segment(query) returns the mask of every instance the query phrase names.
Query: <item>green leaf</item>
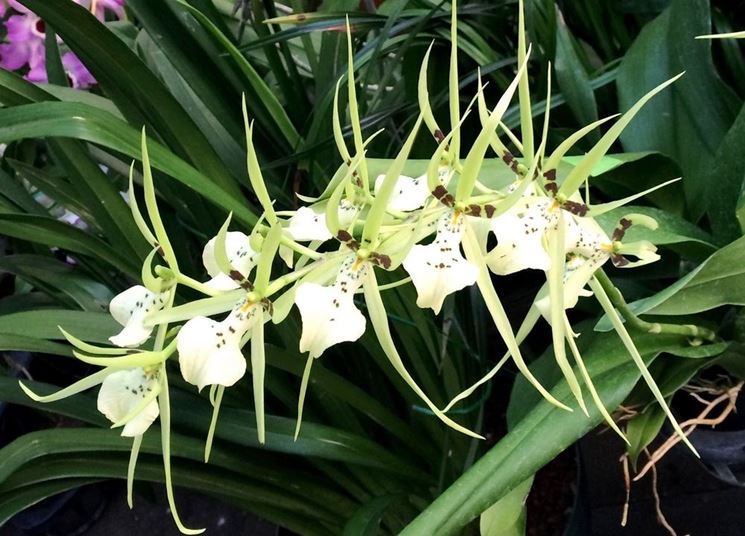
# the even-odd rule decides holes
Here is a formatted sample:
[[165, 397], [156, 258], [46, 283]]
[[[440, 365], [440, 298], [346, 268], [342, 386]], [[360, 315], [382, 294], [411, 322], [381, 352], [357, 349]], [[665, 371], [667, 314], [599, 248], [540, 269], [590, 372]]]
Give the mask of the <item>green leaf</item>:
[[673, 0], [669, 8], [644, 28], [621, 62], [617, 80], [620, 109], [627, 109], [650, 88], [683, 71], [685, 75], [672, 89], [663, 93], [642, 110], [636, 120], [620, 136], [625, 149], [631, 151], [655, 150], [672, 157], [679, 163], [683, 171], [686, 200], [693, 215], [697, 217], [702, 214], [713, 197], [720, 195], [720, 190], [707, 181], [717, 148], [731, 124], [737, 109], [737, 103], [731, 91], [724, 85], [716, 72], [711, 58], [709, 41], [696, 40], [694, 36], [711, 33], [709, 0]]
[[108, 263], [113, 267], [126, 273], [135, 278], [139, 276], [140, 268], [135, 265], [133, 260], [125, 257], [101, 240], [73, 226], [50, 217], [22, 214], [7, 214], [0, 213], [0, 233], [12, 237], [62, 249], [100, 259]]
[[525, 503], [533, 481], [532, 476], [508, 492], [505, 496], [482, 513], [480, 517], [480, 536], [525, 536], [526, 511]]
[[100, 478], [62, 478], [60, 479], [27, 486], [19, 490], [14, 490], [10, 493], [5, 493], [0, 495], [0, 525], [4, 525], [8, 520], [16, 514], [38, 503], [48, 497], [88, 484], [97, 482], [101, 480]]
[[205, 138], [174, 97], [122, 40], [109, 30], [85, 8], [67, 0], [21, 0], [22, 4], [32, 10], [54, 28], [67, 45], [81, 60], [96, 79], [104, 91], [114, 102], [131, 123], [138, 126], [147, 125], [160, 135], [168, 146], [173, 147], [179, 155], [184, 156], [217, 184], [233, 195], [239, 195], [239, 189]]
[[655, 404], [651, 404], [641, 413], [632, 419], [628, 421], [626, 429], [626, 436], [629, 443], [627, 450], [632, 467], [636, 467], [638, 457], [641, 453], [654, 439], [660, 431], [665, 420], [665, 413], [659, 405]]
[[595, 218], [609, 236], [618, 225], [619, 220], [627, 214], [633, 213], [646, 215], [655, 219], [659, 225], [658, 229], [653, 230], [640, 226], [633, 226], [626, 231], [623, 242], [631, 242], [642, 240], [648, 240], [656, 245], [664, 245], [694, 242], [705, 245], [709, 251], [715, 248], [713, 244], [713, 237], [695, 225], [678, 216], [667, 211], [649, 207], [626, 205], [600, 215]]
[[683, 280], [683, 284], [674, 285], [674, 291], [670, 292], [671, 287], [651, 297], [631, 304], [638, 314], [645, 313], [659, 315], [688, 315], [712, 309], [724, 305], [745, 305], [745, 236], [716, 252], [694, 270]]
[[0, 333], [8, 335], [18, 335], [40, 339], [59, 340], [65, 340], [59, 327], [85, 341], [96, 343], [108, 343], [108, 337], [118, 332], [122, 327], [107, 313], [99, 313], [69, 310], [45, 309], [41, 311], [35, 310], [18, 312], [0, 316]]
[[[41, 189], [57, 201], [73, 206], [85, 207], [78, 211], [79, 215], [84, 216], [89, 224], [98, 226], [111, 242], [118, 242], [132, 254], [144, 259], [145, 250], [131, 219], [127, 205], [112, 181], [92, 158], [84, 144], [71, 140], [50, 140], [50, 146], [58, 163], [67, 171], [69, 182], [64, 181], [64, 186], [56, 188], [47, 181], [46, 188]], [[8, 71], [0, 71], [0, 94], [4, 91], [12, 91], [14, 103], [21, 104], [57, 100], [52, 94], [26, 81], [16, 74]], [[33, 183], [44, 178], [41, 172], [27, 164], [17, 162], [14, 167], [22, 166], [22, 173]], [[77, 202], [69, 203], [77, 197]], [[56, 191], [49, 191], [50, 186]]]
[[[598, 120], [597, 104], [589, 78], [577, 54], [575, 40], [567, 26], [560, 10], [556, 5], [556, 50], [554, 68], [558, 85], [569, 107], [581, 125], [586, 125]], [[594, 141], [599, 140], [599, 135], [597, 131], [590, 134]]]
[[[24, 138], [57, 136], [62, 137], [71, 137], [102, 145], [136, 159], [141, 159], [140, 147], [141, 133], [114, 116], [94, 107], [79, 103], [43, 102], [8, 108], [0, 109], [0, 142], [6, 143]], [[224, 210], [233, 212], [235, 216], [251, 226], [258, 219], [242, 201], [242, 195], [233, 195], [212, 182], [209, 178], [154, 140], [150, 140], [148, 144], [152, 166], [187, 186]]]
[[397, 501], [401, 501], [405, 498], [400, 495], [387, 495], [374, 498], [359, 508], [349, 519], [344, 527], [342, 536], [375, 536], [379, 534], [380, 524], [382, 518], [386, 511]]
[[711, 185], [714, 191], [709, 194], [708, 217], [712, 227], [713, 231], [721, 243], [725, 243], [735, 239], [742, 235], [745, 230], [745, 166], [745, 155], [743, 151], [743, 140], [745, 140], [745, 105], [740, 111], [735, 120], [717, 149], [712, 162], [704, 179], [706, 185]]
[[[19, 335], [4, 333], [0, 333], [0, 351], [22, 351], [42, 353], [72, 357], [72, 351], [69, 346], [30, 336]], [[2, 316], [0, 316], [0, 323], [2, 323]], [[44, 314], [40, 312], [36, 314]]]
[[81, 308], [88, 311], [96, 311], [107, 310], [112, 294], [107, 287], [83, 274], [72, 265], [58, 261], [54, 258], [37, 255], [7, 255], [0, 258], [0, 271], [5, 271], [20, 276], [32, 283], [35, 287], [47, 290], [50, 293], [59, 292], [71, 299], [71, 306], [76, 304]]
[[[261, 486], [251, 485], [238, 475], [218, 471], [201, 464], [183, 461], [174, 470], [174, 479], [182, 486], [202, 491], [222, 499], [226, 499], [271, 520], [292, 527], [304, 534], [322, 535], [321, 526], [327, 523], [339, 530], [340, 521], [336, 514], [321, 510], [300, 500], [285, 496], [282, 491]], [[59, 478], [66, 479], [71, 475], [87, 478], [123, 478], [127, 469], [127, 456], [104, 453], [92, 458], [88, 456], [49, 456], [21, 469], [5, 485], [0, 501], [23, 491], [28, 487], [6, 489], [26, 481], [32, 485]], [[163, 482], [163, 468], [157, 458], [143, 456], [138, 463], [136, 475], [138, 479], [156, 482]]]
[[213, 37], [218, 44], [228, 53], [239, 69], [252, 92], [251, 111], [255, 113], [265, 107], [268, 117], [263, 114], [257, 116], [262, 124], [266, 127], [275, 127], [281, 131], [289, 147], [293, 148], [298, 146], [300, 137], [284, 109], [277, 99], [275, 93], [270, 89], [243, 55], [221, 31], [201, 12], [188, 4], [180, 2]]

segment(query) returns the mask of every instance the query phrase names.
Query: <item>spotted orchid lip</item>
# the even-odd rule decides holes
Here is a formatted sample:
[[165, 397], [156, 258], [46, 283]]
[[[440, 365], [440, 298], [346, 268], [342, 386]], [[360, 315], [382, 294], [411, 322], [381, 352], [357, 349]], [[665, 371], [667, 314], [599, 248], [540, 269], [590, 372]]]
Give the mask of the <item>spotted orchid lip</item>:
[[417, 306], [424, 308], [431, 308], [438, 315], [445, 299], [449, 295], [475, 283], [478, 273], [478, 268], [465, 259], [460, 251], [460, 243], [467, 222], [464, 215], [454, 210], [443, 214], [438, 223], [436, 236], [433, 242], [427, 245], [415, 245], [403, 261], [403, 266], [409, 274], [417, 291]]

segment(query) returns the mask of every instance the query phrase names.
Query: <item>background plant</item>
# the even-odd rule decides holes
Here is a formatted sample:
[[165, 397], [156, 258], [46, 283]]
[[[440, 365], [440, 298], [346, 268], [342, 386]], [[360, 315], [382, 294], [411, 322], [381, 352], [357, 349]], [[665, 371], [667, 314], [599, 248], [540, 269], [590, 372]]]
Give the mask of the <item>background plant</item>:
[[[49, 61], [50, 86], [33, 86], [14, 73], [0, 71], [0, 142], [8, 143], [0, 173], [0, 232], [9, 238], [12, 254], [0, 258], [10, 295], [0, 300], [0, 348], [41, 352], [30, 369], [41, 394], [88, 370], [72, 361], [56, 327], [89, 334], [92, 342], [103, 342], [116, 328], [104, 311], [110, 297], [136, 280], [148, 246], [139, 239], [122, 196], [131, 159], [139, 159], [139, 130], [144, 124], [154, 140], [150, 149], [166, 225], [185, 271], [199, 277], [201, 244], [216, 233], [229, 209], [244, 226], [253, 225], [260, 210], [246, 186], [240, 96], [244, 91], [257, 125], [254, 138], [273, 199], [290, 208], [297, 193], [312, 195], [322, 189], [336, 160], [330, 126], [333, 87], [346, 68], [342, 12], [349, 12], [354, 31], [360, 100], [366, 133], [385, 127], [369, 151], [376, 158], [392, 157], [416, 117], [416, 77], [425, 49], [436, 36], [433, 57], [447, 58], [448, 3], [386, 0], [377, 11], [357, 2], [302, 3], [291, 2], [293, 10], [309, 13], [304, 20], [261, 21], [284, 16], [271, 2], [254, 2], [243, 32], [229, 1], [128, 0], [128, 21], [102, 24], [68, 0], [24, 0], [20, 2], [39, 14], [100, 82], [93, 94], [71, 89]], [[210, 468], [202, 465], [202, 438], [210, 417], [208, 402], [184, 391], [174, 392], [174, 408], [190, 406], [189, 412], [174, 411], [174, 480], [248, 509], [304, 534], [357, 533], [381, 520], [384, 532], [397, 533], [480, 457], [479, 465], [464, 475], [467, 493], [448, 491], [408, 531], [417, 535], [433, 528], [453, 534], [601, 420], [556, 413], [518, 381], [510, 405], [510, 432], [481, 459], [488, 446], [451, 433], [426, 412], [387, 366], [374, 341], [367, 340], [351, 359], [344, 347], [315, 365], [301, 438], [292, 442], [297, 386], [304, 362], [295, 349], [300, 327], [295, 316], [294, 328], [268, 333], [268, 432], [266, 448], [257, 448], [248, 384], [226, 395]], [[626, 108], [650, 88], [684, 69], [688, 72], [668, 97], [658, 100], [631, 125], [617, 150], [656, 152], [617, 155], [596, 178], [594, 195], [617, 198], [682, 174], [684, 184], [646, 198], [643, 210], [665, 223], [650, 239], [666, 247], [664, 259], [633, 281], [611, 274], [630, 301], [662, 291], [642, 309], [653, 315], [697, 315], [696, 321], [719, 326], [725, 340], [738, 337], [729, 304], [744, 304], [742, 273], [741, 205], [743, 60], [737, 42], [693, 42], [695, 35], [744, 27], [737, 9], [728, 3], [674, 2], [526, 2], [528, 29], [537, 54], [530, 70], [535, 95], [544, 95], [549, 60], [560, 95], [554, 95], [549, 145], [555, 146], [571, 129]], [[401, 288], [386, 301], [397, 339], [423, 388], [441, 405], [482, 375], [502, 352], [483, 325], [484, 310], [477, 299], [448, 302], [442, 323], [415, 308], [412, 288]], [[5, 447], [0, 475], [0, 520], [57, 491], [125, 474], [128, 445], [113, 432], [91, 428], [32, 432]], [[468, 2], [459, 7], [462, 94], [474, 94], [477, 65], [481, 65], [491, 103], [507, 85], [515, 68], [516, 12], [514, 3]], [[639, 343], [655, 372], [669, 395], [715, 358], [691, 350], [684, 339], [641, 338]], [[586, 342], [585, 356], [607, 406], [614, 407], [628, 395], [639, 377], [625, 357], [608, 348], [615, 335], [596, 334]], [[87, 396], [43, 408], [87, 424], [105, 425]], [[60, 222], [28, 193], [37, 188], [86, 221], [86, 231]], [[138, 478], [160, 480], [159, 445], [152, 439], [144, 442]], [[490, 397], [486, 390], [457, 416], [467, 427], [480, 428]], [[0, 380], [0, 398], [29, 406], [9, 368]], [[447, 88], [431, 88], [436, 117], [447, 116]], [[539, 377], [563, 397], [567, 388], [546, 369]], [[431, 155], [431, 141], [421, 137], [412, 151], [421, 158]], [[668, 286], [702, 262], [702, 267], [677, 286]], [[488, 164], [497, 178], [507, 170], [496, 160]], [[528, 290], [523, 283], [511, 297], [517, 304]], [[513, 109], [504, 122], [516, 128], [520, 119]], [[473, 125], [463, 133], [465, 144], [477, 134]], [[48, 58], [57, 45], [48, 39]]]

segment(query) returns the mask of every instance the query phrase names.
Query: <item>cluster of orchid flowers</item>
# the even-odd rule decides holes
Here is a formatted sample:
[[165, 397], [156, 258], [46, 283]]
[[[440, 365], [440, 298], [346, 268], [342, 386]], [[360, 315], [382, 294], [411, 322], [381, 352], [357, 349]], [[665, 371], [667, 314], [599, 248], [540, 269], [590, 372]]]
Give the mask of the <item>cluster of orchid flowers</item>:
[[[536, 146], [533, 132], [527, 66], [530, 50], [526, 45], [521, 5], [518, 69], [513, 80], [492, 110], [487, 108], [480, 79], [478, 93], [464, 114], [459, 110], [456, 19], [453, 2], [450, 81], [451, 129], [445, 135], [432, 114], [427, 95], [428, 50], [421, 69], [419, 87], [420, 114], [411, 132], [385, 174], [370, 181], [365, 152], [366, 143], [360, 125], [349, 37], [348, 100], [353, 143], [351, 152], [343, 136], [338, 102], [341, 80], [336, 87], [333, 133], [343, 162], [319, 198], [301, 198], [310, 204], [291, 212], [275, 211], [258, 163], [244, 101], [248, 171], [252, 187], [264, 211], [249, 234], [228, 230], [231, 218], [204, 248], [203, 263], [210, 280], [200, 282], [182, 273], [158, 211], [144, 132], [142, 141], [143, 183], [149, 226], [139, 208], [130, 176], [129, 200], [134, 219], [152, 249], [142, 269], [142, 282], [116, 296], [110, 303], [111, 314], [124, 328], [110, 339], [113, 347], [96, 347], [65, 332], [79, 360], [105, 368], [53, 395], [40, 397], [22, 385], [29, 396], [40, 401], [54, 401], [100, 384], [98, 408], [125, 436], [134, 438], [128, 481], [130, 505], [135, 462], [143, 434], [160, 415], [167, 490], [174, 518], [183, 533], [197, 533], [183, 526], [174, 505], [170, 479], [169, 442], [170, 416], [166, 362], [176, 356], [183, 379], [200, 390], [208, 386], [213, 412], [204, 454], [208, 460], [223, 392], [243, 377], [248, 367], [242, 349], [249, 344], [259, 443], [264, 443], [264, 324], [282, 322], [296, 305], [303, 323], [299, 347], [308, 357], [300, 388], [296, 437], [301, 428], [303, 402], [314, 360], [338, 343], [358, 340], [367, 328], [367, 319], [357, 306], [356, 297], [362, 295], [373, 330], [392, 366], [438, 418], [458, 431], [476, 438], [482, 437], [452, 420], [446, 412], [491, 377], [509, 357], [548, 401], [571, 412], [571, 408], [554, 397], [534, 377], [521, 356], [520, 344], [542, 317], [551, 325], [555, 357], [581, 410], [587, 412], [582, 389], [565, 351], [567, 345], [590, 395], [610, 426], [623, 436], [602, 403], [585, 368], [566, 314], [582, 296], [594, 295], [610, 319], [653, 393], [678, 427], [598, 276], [605, 262], [628, 268], [657, 260], [656, 247], [647, 241], [626, 242], [623, 235], [632, 224], [655, 228], [652, 218], [634, 213], [623, 217], [609, 236], [593, 218], [647, 193], [610, 203], [593, 205], [580, 194], [592, 171], [628, 123], [647, 101], [676, 79], [660, 84], [624, 114], [566, 176], [558, 176], [559, 163], [580, 138], [611, 118], [600, 120], [574, 133], [550, 154], [545, 153], [550, 105], [546, 106], [542, 134]], [[509, 351], [492, 371], [441, 409], [435, 405], [408, 372], [391, 333], [381, 291], [412, 282], [417, 292], [417, 306], [439, 313], [447, 296], [476, 284]], [[491, 278], [527, 269], [545, 272], [546, 281], [517, 333], [513, 332]], [[424, 124], [437, 144], [424, 176], [413, 178], [402, 174], [415, 138]], [[490, 147], [515, 176], [511, 185], [499, 191], [484, 185], [479, 174]], [[475, 103], [483, 130], [461, 161], [459, 128]], [[515, 93], [520, 96], [521, 136], [520, 140], [500, 121]], [[204, 294], [205, 298], [174, 307], [177, 285], [185, 285]], [[388, 285], [378, 285], [378, 270], [401, 273], [403, 278]], [[521, 157], [515, 157], [499, 136], [506, 135]], [[487, 249], [491, 232], [496, 236], [497, 246]], [[277, 256], [287, 265], [278, 276]], [[221, 321], [209, 318], [227, 313]], [[156, 257], [165, 264], [153, 267]], [[141, 348], [152, 340], [152, 349]]]
[[[47, 83], [46, 50], [45, 46], [46, 34], [46, 22], [16, 0], [0, 0], [0, 18], [5, 31], [5, 42], [0, 43], [0, 68], [12, 71], [25, 70], [24, 78], [31, 82], [40, 83]], [[95, 84], [96, 80], [76, 55], [71, 51], [66, 51], [61, 56], [61, 62], [72, 86], [76, 88], [87, 88]], [[107, 16], [124, 19], [124, 0], [73, 0], [88, 9], [101, 21], [105, 21]], [[57, 42], [62, 43], [58, 37]]]

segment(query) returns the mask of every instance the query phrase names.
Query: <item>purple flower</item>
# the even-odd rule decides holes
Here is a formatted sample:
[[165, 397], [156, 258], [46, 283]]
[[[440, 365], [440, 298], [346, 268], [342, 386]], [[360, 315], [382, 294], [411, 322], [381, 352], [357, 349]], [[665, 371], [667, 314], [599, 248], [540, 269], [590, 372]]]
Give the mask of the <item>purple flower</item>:
[[95, 79], [78, 57], [73, 52], [67, 52], [62, 57], [62, 63], [74, 88], [86, 88], [96, 83]]
[[[10, 7], [14, 12], [4, 23], [7, 34], [7, 43], [0, 44], [0, 67], [9, 70], [18, 70], [28, 66], [28, 71], [25, 75], [26, 79], [32, 82], [41, 83], [47, 82], [44, 41], [45, 37], [45, 24], [43, 20], [16, 0], [4, 0], [0, 0], [0, 17], [4, 16]], [[62, 56], [62, 63], [74, 88], [86, 88], [96, 83], [95, 79], [73, 52], [65, 52]], [[93, 11], [96, 17], [103, 21], [108, 10], [120, 18], [124, 16], [124, 0], [74, 0], [79, 4]]]
[[90, 0], [87, 2], [78, 2], [84, 4], [90, 3], [92, 10], [94, 10], [97, 18], [104, 21], [106, 10], [110, 10], [112, 12], [121, 20], [124, 16], [124, 0]]

